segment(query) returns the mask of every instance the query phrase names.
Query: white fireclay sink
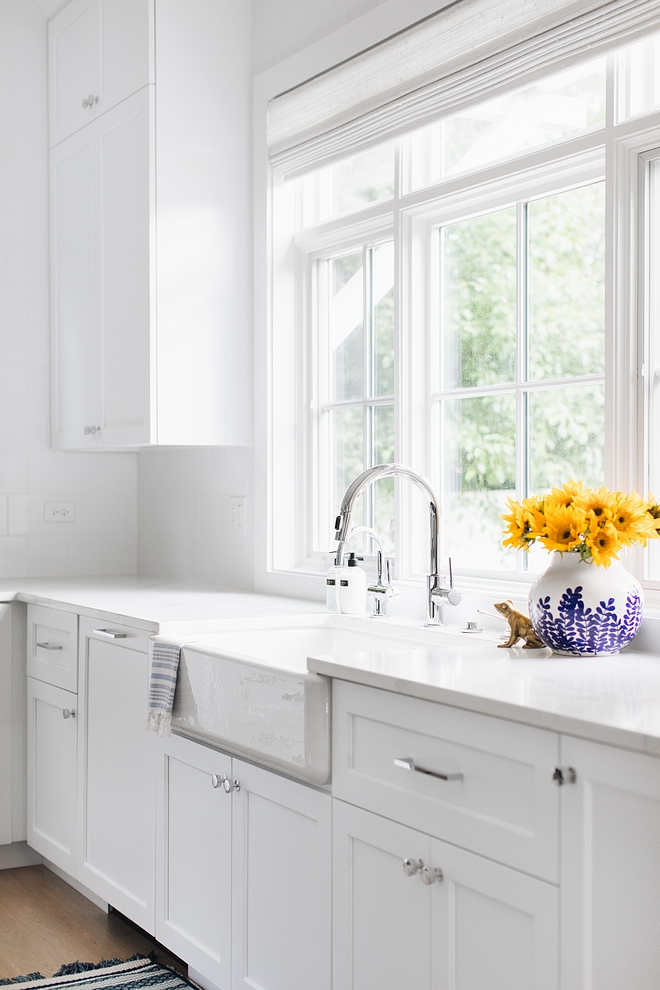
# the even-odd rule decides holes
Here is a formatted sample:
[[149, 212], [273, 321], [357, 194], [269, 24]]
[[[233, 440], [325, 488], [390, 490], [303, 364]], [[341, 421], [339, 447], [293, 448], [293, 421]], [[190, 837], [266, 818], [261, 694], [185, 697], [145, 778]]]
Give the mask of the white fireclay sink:
[[367, 652], [383, 652], [456, 644], [457, 633], [407, 626], [387, 620], [325, 614], [219, 622], [215, 630], [193, 635], [183, 646], [173, 714], [173, 727], [179, 732], [316, 783], [326, 783], [330, 778], [330, 680], [307, 670], [307, 657], [323, 654], [337, 655]]

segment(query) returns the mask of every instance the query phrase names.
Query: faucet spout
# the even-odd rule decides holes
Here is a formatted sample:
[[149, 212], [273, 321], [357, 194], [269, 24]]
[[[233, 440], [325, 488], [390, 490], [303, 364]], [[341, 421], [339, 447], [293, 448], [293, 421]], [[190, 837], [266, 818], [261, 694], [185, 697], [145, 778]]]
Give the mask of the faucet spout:
[[421, 473], [402, 465], [390, 463], [375, 466], [366, 470], [351, 483], [342, 500], [340, 511], [335, 523], [336, 537], [338, 542], [335, 563], [341, 567], [346, 544], [350, 534], [355, 506], [360, 495], [368, 486], [384, 478], [397, 476], [409, 478], [425, 495], [428, 502], [430, 534], [430, 552], [427, 607], [427, 624], [434, 625], [441, 623], [439, 607], [449, 601], [452, 604], [458, 604], [461, 595], [452, 588], [451, 600], [446, 593], [446, 589], [441, 588], [439, 574], [438, 547], [440, 504], [437, 496], [429, 481]]

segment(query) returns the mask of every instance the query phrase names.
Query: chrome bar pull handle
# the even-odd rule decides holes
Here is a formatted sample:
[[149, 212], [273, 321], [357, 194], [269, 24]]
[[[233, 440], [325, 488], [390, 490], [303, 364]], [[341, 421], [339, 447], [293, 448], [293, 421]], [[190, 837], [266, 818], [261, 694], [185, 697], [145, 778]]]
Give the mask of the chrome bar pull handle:
[[123, 632], [118, 632], [110, 630], [104, 629], [94, 629], [92, 634], [108, 638], [113, 640], [127, 638], [127, 634]]
[[51, 644], [47, 642], [37, 642], [35, 647], [49, 651], [58, 651], [64, 648], [60, 645]]
[[445, 773], [437, 771], [415, 764], [412, 758], [394, 758], [394, 766], [410, 771], [413, 771], [445, 781], [462, 781], [465, 776], [461, 773]]
[[444, 875], [442, 869], [438, 868], [434, 868], [424, 867], [421, 873], [423, 883], [426, 885], [431, 885], [437, 882], [442, 882], [444, 879]]
[[405, 858], [403, 861], [403, 870], [406, 876], [413, 876], [424, 869], [424, 862], [420, 859], [418, 860], [410, 858]]
[[574, 768], [570, 767], [565, 767], [555, 766], [552, 778], [557, 784], [558, 786], [562, 786], [566, 784], [574, 784], [577, 780], [577, 774]]

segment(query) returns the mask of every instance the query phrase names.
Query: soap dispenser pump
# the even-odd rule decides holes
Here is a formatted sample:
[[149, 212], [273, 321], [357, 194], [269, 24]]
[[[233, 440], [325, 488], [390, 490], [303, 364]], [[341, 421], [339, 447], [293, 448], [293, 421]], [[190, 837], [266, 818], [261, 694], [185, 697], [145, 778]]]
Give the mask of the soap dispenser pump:
[[347, 565], [341, 569], [339, 576], [339, 606], [341, 614], [365, 614], [367, 606], [367, 579], [365, 571], [358, 564], [358, 558], [355, 553], [350, 552]]

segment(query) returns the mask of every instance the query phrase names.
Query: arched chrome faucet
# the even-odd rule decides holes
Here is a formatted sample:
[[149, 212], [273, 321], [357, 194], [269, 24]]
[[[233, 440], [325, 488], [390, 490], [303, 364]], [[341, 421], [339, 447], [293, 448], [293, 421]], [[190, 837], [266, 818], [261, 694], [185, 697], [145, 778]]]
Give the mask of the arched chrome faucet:
[[409, 478], [422, 490], [428, 499], [430, 523], [430, 562], [427, 582], [426, 625], [441, 625], [443, 620], [440, 609], [444, 604], [458, 605], [462, 597], [459, 591], [453, 587], [453, 577], [450, 564], [449, 587], [444, 586], [439, 575], [438, 544], [440, 505], [437, 497], [428, 480], [421, 474], [410, 468], [397, 464], [391, 463], [378, 465], [366, 470], [353, 481], [344, 495], [339, 514], [335, 522], [336, 538], [338, 542], [335, 563], [341, 566], [346, 544], [351, 532], [351, 524], [355, 506], [360, 495], [368, 486], [384, 478], [398, 476]]

